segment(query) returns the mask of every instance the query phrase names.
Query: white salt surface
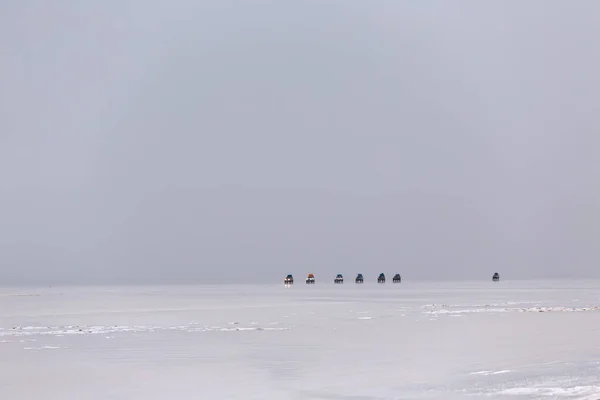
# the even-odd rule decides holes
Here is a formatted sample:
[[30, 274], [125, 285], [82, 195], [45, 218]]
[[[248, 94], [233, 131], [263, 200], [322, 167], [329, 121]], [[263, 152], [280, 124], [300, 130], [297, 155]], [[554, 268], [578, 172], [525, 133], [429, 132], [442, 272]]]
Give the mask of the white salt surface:
[[600, 282], [542, 282], [416, 283], [407, 281], [400, 284], [332, 284], [258, 285], [141, 287], [4, 288], [0, 290], [0, 398], [25, 400], [184, 399], [324, 399], [347, 400], [435, 399], [600, 399]]

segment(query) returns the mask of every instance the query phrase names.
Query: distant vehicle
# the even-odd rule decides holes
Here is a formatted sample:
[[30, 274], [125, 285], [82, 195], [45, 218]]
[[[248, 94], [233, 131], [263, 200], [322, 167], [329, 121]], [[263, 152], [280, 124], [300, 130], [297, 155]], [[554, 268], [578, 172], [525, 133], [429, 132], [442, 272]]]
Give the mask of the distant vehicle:
[[393, 283], [399, 283], [401, 282], [401, 278], [400, 274], [395, 274], [397, 275], [394, 275], [393, 279]]
[[378, 277], [377, 282], [380, 283], [385, 283], [386, 278], [385, 277], [384, 273], [381, 273]]
[[493, 278], [492, 278], [494, 282], [496, 282], [500, 280], [499, 274], [496, 272], [495, 274], [494, 272]]
[[355, 283], [360, 284], [362, 284], [364, 282], [363, 277], [363, 275], [359, 273], [356, 277], [355, 279]]
[[314, 284], [315, 282], [315, 278], [313, 274], [312, 273], [308, 274], [308, 275], [306, 279], [306, 284]]
[[337, 284], [342, 284], [343, 282], [343, 275], [341, 274], [337, 274], [337, 275], [334, 279], [334, 283]]
[[290, 285], [294, 283], [294, 280], [292, 274], [288, 274], [285, 278], [284, 280], [284, 284], [286, 285]]

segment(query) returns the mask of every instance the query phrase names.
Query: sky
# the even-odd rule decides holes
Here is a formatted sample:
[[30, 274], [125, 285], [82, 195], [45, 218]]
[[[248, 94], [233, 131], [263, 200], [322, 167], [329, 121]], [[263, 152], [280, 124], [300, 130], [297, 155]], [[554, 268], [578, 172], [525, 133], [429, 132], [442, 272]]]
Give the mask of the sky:
[[504, 279], [600, 278], [600, 38], [600, 3], [596, 1], [392, 1], [322, 0], [318, 1], [136, 0], [77, 1], [9, 0], [0, 4], [0, 284], [58, 284], [280, 282], [288, 272], [301, 279], [310, 271], [322, 280], [332, 280], [336, 273], [373, 275], [401, 273], [404, 280], [490, 279], [497, 270]]

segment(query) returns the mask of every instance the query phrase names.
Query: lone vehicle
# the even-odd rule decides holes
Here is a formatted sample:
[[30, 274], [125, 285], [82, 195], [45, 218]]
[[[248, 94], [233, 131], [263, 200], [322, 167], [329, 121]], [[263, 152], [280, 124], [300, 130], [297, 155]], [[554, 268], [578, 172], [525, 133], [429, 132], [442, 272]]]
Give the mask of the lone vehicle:
[[355, 283], [360, 284], [362, 284], [364, 282], [363, 275], [359, 273], [359, 275], [358, 273], [355, 279]]
[[384, 273], [381, 273], [378, 277], [377, 282], [380, 283], [385, 283], [386, 279]]
[[306, 279], [306, 284], [314, 284], [315, 282], [315, 278], [313, 274], [312, 273], [308, 274], [308, 275]]
[[394, 275], [393, 279], [393, 283], [399, 283], [401, 282], [401, 278], [400, 274], [395, 274], [397, 275]]
[[337, 275], [334, 279], [334, 283], [337, 284], [343, 284], [343, 275], [341, 274], [337, 274]]
[[494, 273], [493, 278], [492, 278], [494, 282], [498, 282], [500, 279], [499, 275], [496, 271], [496, 273]]
[[288, 274], [285, 278], [284, 280], [284, 284], [286, 285], [290, 285], [294, 283], [294, 280], [292, 274]]

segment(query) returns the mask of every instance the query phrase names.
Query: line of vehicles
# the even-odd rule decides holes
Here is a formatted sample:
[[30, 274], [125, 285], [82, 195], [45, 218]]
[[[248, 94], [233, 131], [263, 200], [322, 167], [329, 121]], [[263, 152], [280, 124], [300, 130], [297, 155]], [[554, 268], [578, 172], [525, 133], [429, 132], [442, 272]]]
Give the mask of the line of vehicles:
[[[315, 284], [316, 280], [314, 274], [309, 273], [305, 281], [307, 285], [308, 284]], [[294, 279], [292, 274], [288, 274], [284, 280], [284, 285], [290, 285], [294, 283]], [[344, 284], [344, 279], [342, 274], [337, 274], [334, 279], [334, 284]], [[364, 283], [364, 279], [363, 275], [359, 273], [354, 280], [356, 284], [360, 284]], [[386, 278], [384, 273], [380, 273], [377, 279], [377, 283], [386, 283]], [[400, 274], [395, 274], [392, 279], [392, 283], [401, 283], [401, 278]], [[499, 275], [497, 272], [493, 274], [492, 280], [497, 283], [500, 279]]]
[[[316, 280], [314, 274], [310, 273], [305, 280], [306, 284], [315, 284]], [[290, 285], [294, 283], [294, 279], [292, 274], [288, 274], [284, 280], [284, 285]], [[344, 278], [342, 274], [337, 274], [334, 279], [334, 284], [344, 284]], [[354, 280], [356, 284], [360, 284], [364, 283], [364, 279], [363, 275], [359, 273]], [[384, 273], [380, 273], [377, 279], [377, 283], [386, 283], [386, 278]], [[401, 283], [401, 274], [395, 274], [392, 279], [392, 283]]]

